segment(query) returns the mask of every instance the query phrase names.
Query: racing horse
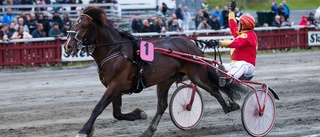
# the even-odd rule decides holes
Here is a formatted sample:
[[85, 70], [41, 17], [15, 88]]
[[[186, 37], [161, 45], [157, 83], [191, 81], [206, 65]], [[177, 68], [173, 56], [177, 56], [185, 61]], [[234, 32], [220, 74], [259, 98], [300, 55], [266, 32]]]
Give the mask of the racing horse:
[[[139, 61], [139, 56], [137, 56], [137, 50], [140, 40], [129, 33], [115, 28], [112, 21], [108, 19], [105, 13], [101, 8], [93, 6], [88, 6], [82, 12], [73, 25], [64, 44], [66, 54], [75, 54], [80, 50], [84, 50], [93, 57], [97, 65], [100, 80], [106, 88], [106, 90], [102, 97], [93, 110], [89, 119], [78, 133], [77, 136], [91, 136], [93, 133], [93, 127], [96, 119], [111, 102], [113, 106], [113, 115], [115, 119], [133, 121], [139, 119], [146, 119], [147, 115], [144, 111], [138, 108], [129, 113], [125, 114], [121, 112], [122, 98], [122, 94], [129, 93], [138, 92], [145, 88], [155, 85], [157, 85], [157, 110], [148, 128], [140, 136], [152, 136], [156, 130], [162, 116], [168, 105], [167, 101], [168, 93], [170, 86], [185, 75], [193, 82], [216, 98], [222, 107], [225, 113], [231, 112], [240, 108], [233, 100], [240, 94], [235, 94], [234, 90], [231, 90], [232, 86], [228, 87], [219, 87], [218, 81], [219, 77], [218, 72], [205, 66], [167, 56], [162, 52], [158, 51], [154, 51], [154, 60], [149, 62]], [[204, 57], [203, 52], [196, 46], [195, 42], [183, 37], [172, 37], [170, 38], [160, 38], [152, 40], [152, 44], [156, 47], [168, 49]], [[222, 97], [221, 92], [224, 92], [229, 98], [228, 102]]]

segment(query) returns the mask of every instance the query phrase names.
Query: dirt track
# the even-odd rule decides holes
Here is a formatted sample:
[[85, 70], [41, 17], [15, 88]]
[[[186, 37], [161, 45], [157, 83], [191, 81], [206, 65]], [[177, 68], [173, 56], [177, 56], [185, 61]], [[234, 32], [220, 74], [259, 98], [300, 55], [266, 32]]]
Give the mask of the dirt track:
[[[67, 137], [74, 136], [87, 120], [93, 108], [102, 95], [105, 89], [99, 81], [95, 66], [90, 66], [84, 68], [62, 69], [40, 69], [32, 71], [22, 72], [7, 70], [0, 70], [0, 136], [7, 137]], [[290, 53], [283, 54], [259, 55], [254, 80], [264, 82], [273, 87], [278, 94], [281, 100], [276, 101], [277, 107], [277, 116], [275, 124], [268, 136], [305, 136], [309, 135], [320, 136], [320, 51], [312, 52]], [[155, 136], [209, 136], [220, 137], [248, 136], [242, 126], [240, 116], [242, 111], [236, 111], [228, 114], [224, 114], [216, 99], [204, 91], [201, 91], [205, 101], [204, 117], [200, 123], [195, 129], [187, 131], [183, 131], [175, 127], [171, 120], [167, 109], [162, 118]], [[112, 113], [111, 106], [108, 106], [104, 113], [98, 117], [95, 126], [95, 137], [116, 136], [138, 136], [142, 131], [146, 129], [156, 110], [156, 96], [155, 87], [151, 87], [143, 91], [139, 94], [127, 95], [123, 96], [123, 111], [128, 112], [138, 107], [146, 111], [148, 115], [147, 120], [140, 120], [132, 122], [128, 121], [119, 121], [113, 118]], [[169, 97], [170, 98], [175, 88], [175, 86], [172, 86]], [[238, 103], [242, 104], [243, 100], [239, 100]]]

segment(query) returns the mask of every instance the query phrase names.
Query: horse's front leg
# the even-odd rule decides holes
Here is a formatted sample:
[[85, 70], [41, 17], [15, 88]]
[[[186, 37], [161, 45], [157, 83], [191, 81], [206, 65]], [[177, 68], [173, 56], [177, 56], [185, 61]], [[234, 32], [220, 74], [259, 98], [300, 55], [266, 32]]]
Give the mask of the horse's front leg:
[[120, 94], [113, 100], [112, 104], [113, 102], [113, 114], [114, 118], [118, 119], [119, 120], [124, 120], [133, 121], [139, 119], [145, 119], [147, 118], [147, 114], [142, 110], [138, 108], [137, 108], [131, 112], [127, 114], [122, 114], [121, 111], [122, 99], [122, 95]]
[[104, 94], [98, 103], [95, 107], [91, 114], [90, 118], [89, 119], [78, 133], [76, 137], [91, 137], [93, 134], [93, 126], [96, 119], [103, 111], [111, 102], [114, 98], [120, 94], [121, 96], [121, 93], [119, 92], [115, 92], [117, 91], [113, 89], [115, 88], [109, 87]]
[[157, 95], [158, 99], [157, 110], [156, 114], [153, 118], [148, 128], [142, 133], [141, 137], [151, 137], [157, 129], [157, 127], [160, 121], [161, 117], [166, 109], [168, 105], [167, 100], [168, 96], [168, 92], [170, 87], [175, 80], [172, 81], [168, 80], [167, 82], [163, 83], [157, 85]]

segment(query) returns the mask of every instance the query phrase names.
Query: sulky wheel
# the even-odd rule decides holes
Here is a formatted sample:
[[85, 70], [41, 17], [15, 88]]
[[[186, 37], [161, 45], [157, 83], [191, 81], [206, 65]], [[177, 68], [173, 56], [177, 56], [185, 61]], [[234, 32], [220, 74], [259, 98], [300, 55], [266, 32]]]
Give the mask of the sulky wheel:
[[[267, 96], [266, 97], [266, 101], [264, 104], [265, 96], [266, 92], [263, 90], [257, 90], [256, 95], [255, 92], [250, 92], [246, 97], [243, 104], [242, 109], [241, 117], [242, 119], [242, 123], [245, 129], [250, 135], [255, 136], [265, 136], [272, 128], [274, 124], [276, 115], [276, 107], [275, 105], [273, 96], [268, 92]], [[262, 108], [265, 103], [265, 109], [263, 113], [259, 112], [259, 110], [258, 99]]]
[[203, 115], [203, 109], [204, 107], [202, 97], [198, 89], [195, 91], [193, 105], [192, 103], [191, 109], [188, 105], [192, 96], [192, 94], [193, 88], [185, 85], [182, 85], [175, 90], [171, 98], [169, 106], [169, 110], [171, 119], [176, 126], [181, 129], [185, 130], [192, 129], [198, 125]]

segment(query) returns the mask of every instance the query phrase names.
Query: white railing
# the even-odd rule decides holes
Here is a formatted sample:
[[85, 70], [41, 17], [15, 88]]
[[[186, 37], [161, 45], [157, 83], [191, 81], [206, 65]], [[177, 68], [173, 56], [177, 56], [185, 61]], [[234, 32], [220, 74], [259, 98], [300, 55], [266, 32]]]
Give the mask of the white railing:
[[[114, 17], [121, 18], [121, 9], [119, 12], [117, 5], [116, 5], [112, 3], [97, 4], [91, 3], [93, 4], [55, 4], [37, 5], [1, 5], [0, 7], [2, 10], [2, 14], [0, 11], [0, 16], [1, 16], [6, 13], [6, 9], [9, 8], [13, 9], [13, 11], [12, 12], [17, 15], [18, 15], [22, 12], [19, 10], [14, 10], [17, 9], [27, 9], [29, 8], [31, 12], [35, 12], [35, 9], [38, 8], [42, 8], [46, 7], [48, 12], [52, 12], [54, 8], [59, 8], [59, 13], [72, 13], [68, 15], [71, 17], [77, 17], [80, 10], [90, 5], [91, 6], [97, 6], [102, 7], [107, 14], [108, 17]], [[71, 7], [75, 7], [77, 9], [75, 10], [71, 10]], [[26, 11], [24, 12], [28, 12], [30, 11]], [[73, 13], [75, 14], [72, 14]]]

